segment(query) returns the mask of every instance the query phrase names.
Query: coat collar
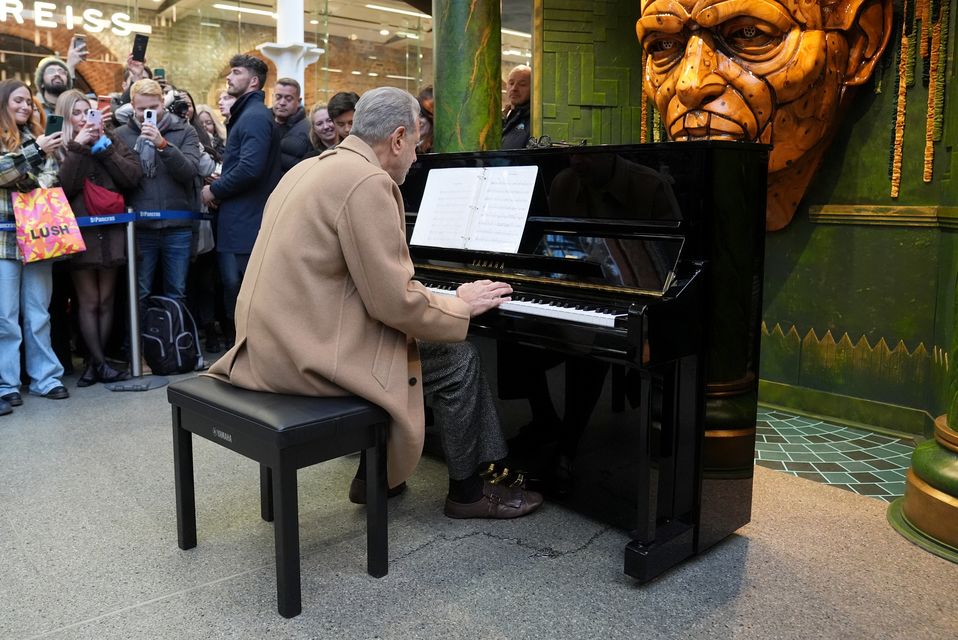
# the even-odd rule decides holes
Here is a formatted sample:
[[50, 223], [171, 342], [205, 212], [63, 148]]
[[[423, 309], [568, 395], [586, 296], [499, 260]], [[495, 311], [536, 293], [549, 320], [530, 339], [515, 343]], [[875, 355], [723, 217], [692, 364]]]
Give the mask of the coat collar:
[[260, 90], [255, 90], [242, 95], [235, 101], [230, 110], [230, 122], [237, 120], [242, 112], [244, 111], [249, 103], [256, 103], [254, 102], [264, 103], [265, 93]]
[[353, 135], [349, 135], [334, 149], [323, 153], [323, 155], [334, 153], [340, 150], [346, 150], [360, 155], [376, 167], [381, 169], [382, 167], [377, 155], [369, 145], [361, 139]]

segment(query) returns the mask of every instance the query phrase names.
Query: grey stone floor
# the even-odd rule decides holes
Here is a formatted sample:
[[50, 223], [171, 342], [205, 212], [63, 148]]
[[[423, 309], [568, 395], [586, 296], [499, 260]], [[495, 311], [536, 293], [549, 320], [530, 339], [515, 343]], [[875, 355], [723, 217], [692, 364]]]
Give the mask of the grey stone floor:
[[303, 614], [289, 621], [276, 614], [272, 527], [259, 518], [257, 465], [208, 442], [194, 438], [199, 545], [186, 553], [176, 547], [170, 417], [164, 389], [141, 393], [111, 393], [99, 386], [77, 390], [70, 381], [72, 399], [59, 402], [30, 397], [12, 416], [0, 417], [0, 638], [529, 638], [958, 638], [954, 596], [958, 581], [958, 567], [914, 547], [885, 525], [885, 502], [756, 467], [753, 522], [707, 553], [684, 564], [649, 585], [639, 586], [621, 572], [625, 534], [551, 504], [519, 522], [450, 521], [440, 514], [446, 479], [441, 462], [424, 458], [404, 496], [390, 501], [390, 574], [379, 581], [366, 575], [364, 512], [344, 497], [356, 459], [335, 460], [300, 472]]

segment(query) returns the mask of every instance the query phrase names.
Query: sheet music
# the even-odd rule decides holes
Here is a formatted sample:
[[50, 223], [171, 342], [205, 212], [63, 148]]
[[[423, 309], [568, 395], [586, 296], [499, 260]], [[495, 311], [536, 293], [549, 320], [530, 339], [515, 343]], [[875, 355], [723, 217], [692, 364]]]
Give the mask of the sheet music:
[[429, 173], [411, 241], [415, 245], [514, 253], [518, 250], [525, 224], [538, 171], [538, 166], [515, 166], [511, 167], [482, 167], [434, 169]]

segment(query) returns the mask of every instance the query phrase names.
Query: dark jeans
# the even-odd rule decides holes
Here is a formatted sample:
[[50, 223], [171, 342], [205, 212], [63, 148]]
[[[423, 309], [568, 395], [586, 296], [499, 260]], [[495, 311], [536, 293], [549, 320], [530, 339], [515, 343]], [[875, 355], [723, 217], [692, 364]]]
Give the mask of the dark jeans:
[[137, 243], [138, 292], [141, 301], [151, 294], [155, 273], [161, 260], [163, 280], [162, 295], [184, 302], [186, 297], [186, 283], [191, 254], [192, 227], [176, 227], [164, 229], [136, 229]]
[[232, 323], [234, 319], [236, 301], [247, 266], [250, 257], [250, 253], [238, 253], [218, 252], [218, 262], [224, 293], [225, 317]]

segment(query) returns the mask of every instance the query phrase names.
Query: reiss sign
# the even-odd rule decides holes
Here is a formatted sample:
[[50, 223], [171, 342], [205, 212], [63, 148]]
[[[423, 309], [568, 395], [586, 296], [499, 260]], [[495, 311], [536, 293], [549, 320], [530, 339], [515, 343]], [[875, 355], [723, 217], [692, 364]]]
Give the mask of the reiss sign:
[[60, 6], [52, 2], [38, 1], [32, 3], [32, 10], [27, 10], [22, 0], [0, 0], [0, 22], [14, 21], [22, 25], [28, 20], [32, 21], [37, 27], [54, 29], [63, 26], [71, 31], [81, 27], [87, 32], [98, 33], [108, 29], [118, 36], [126, 36], [133, 32], [149, 34], [153, 31], [149, 25], [133, 23], [129, 15], [121, 12], [113, 13], [108, 15], [95, 8], [88, 8], [78, 14], [71, 5]]

